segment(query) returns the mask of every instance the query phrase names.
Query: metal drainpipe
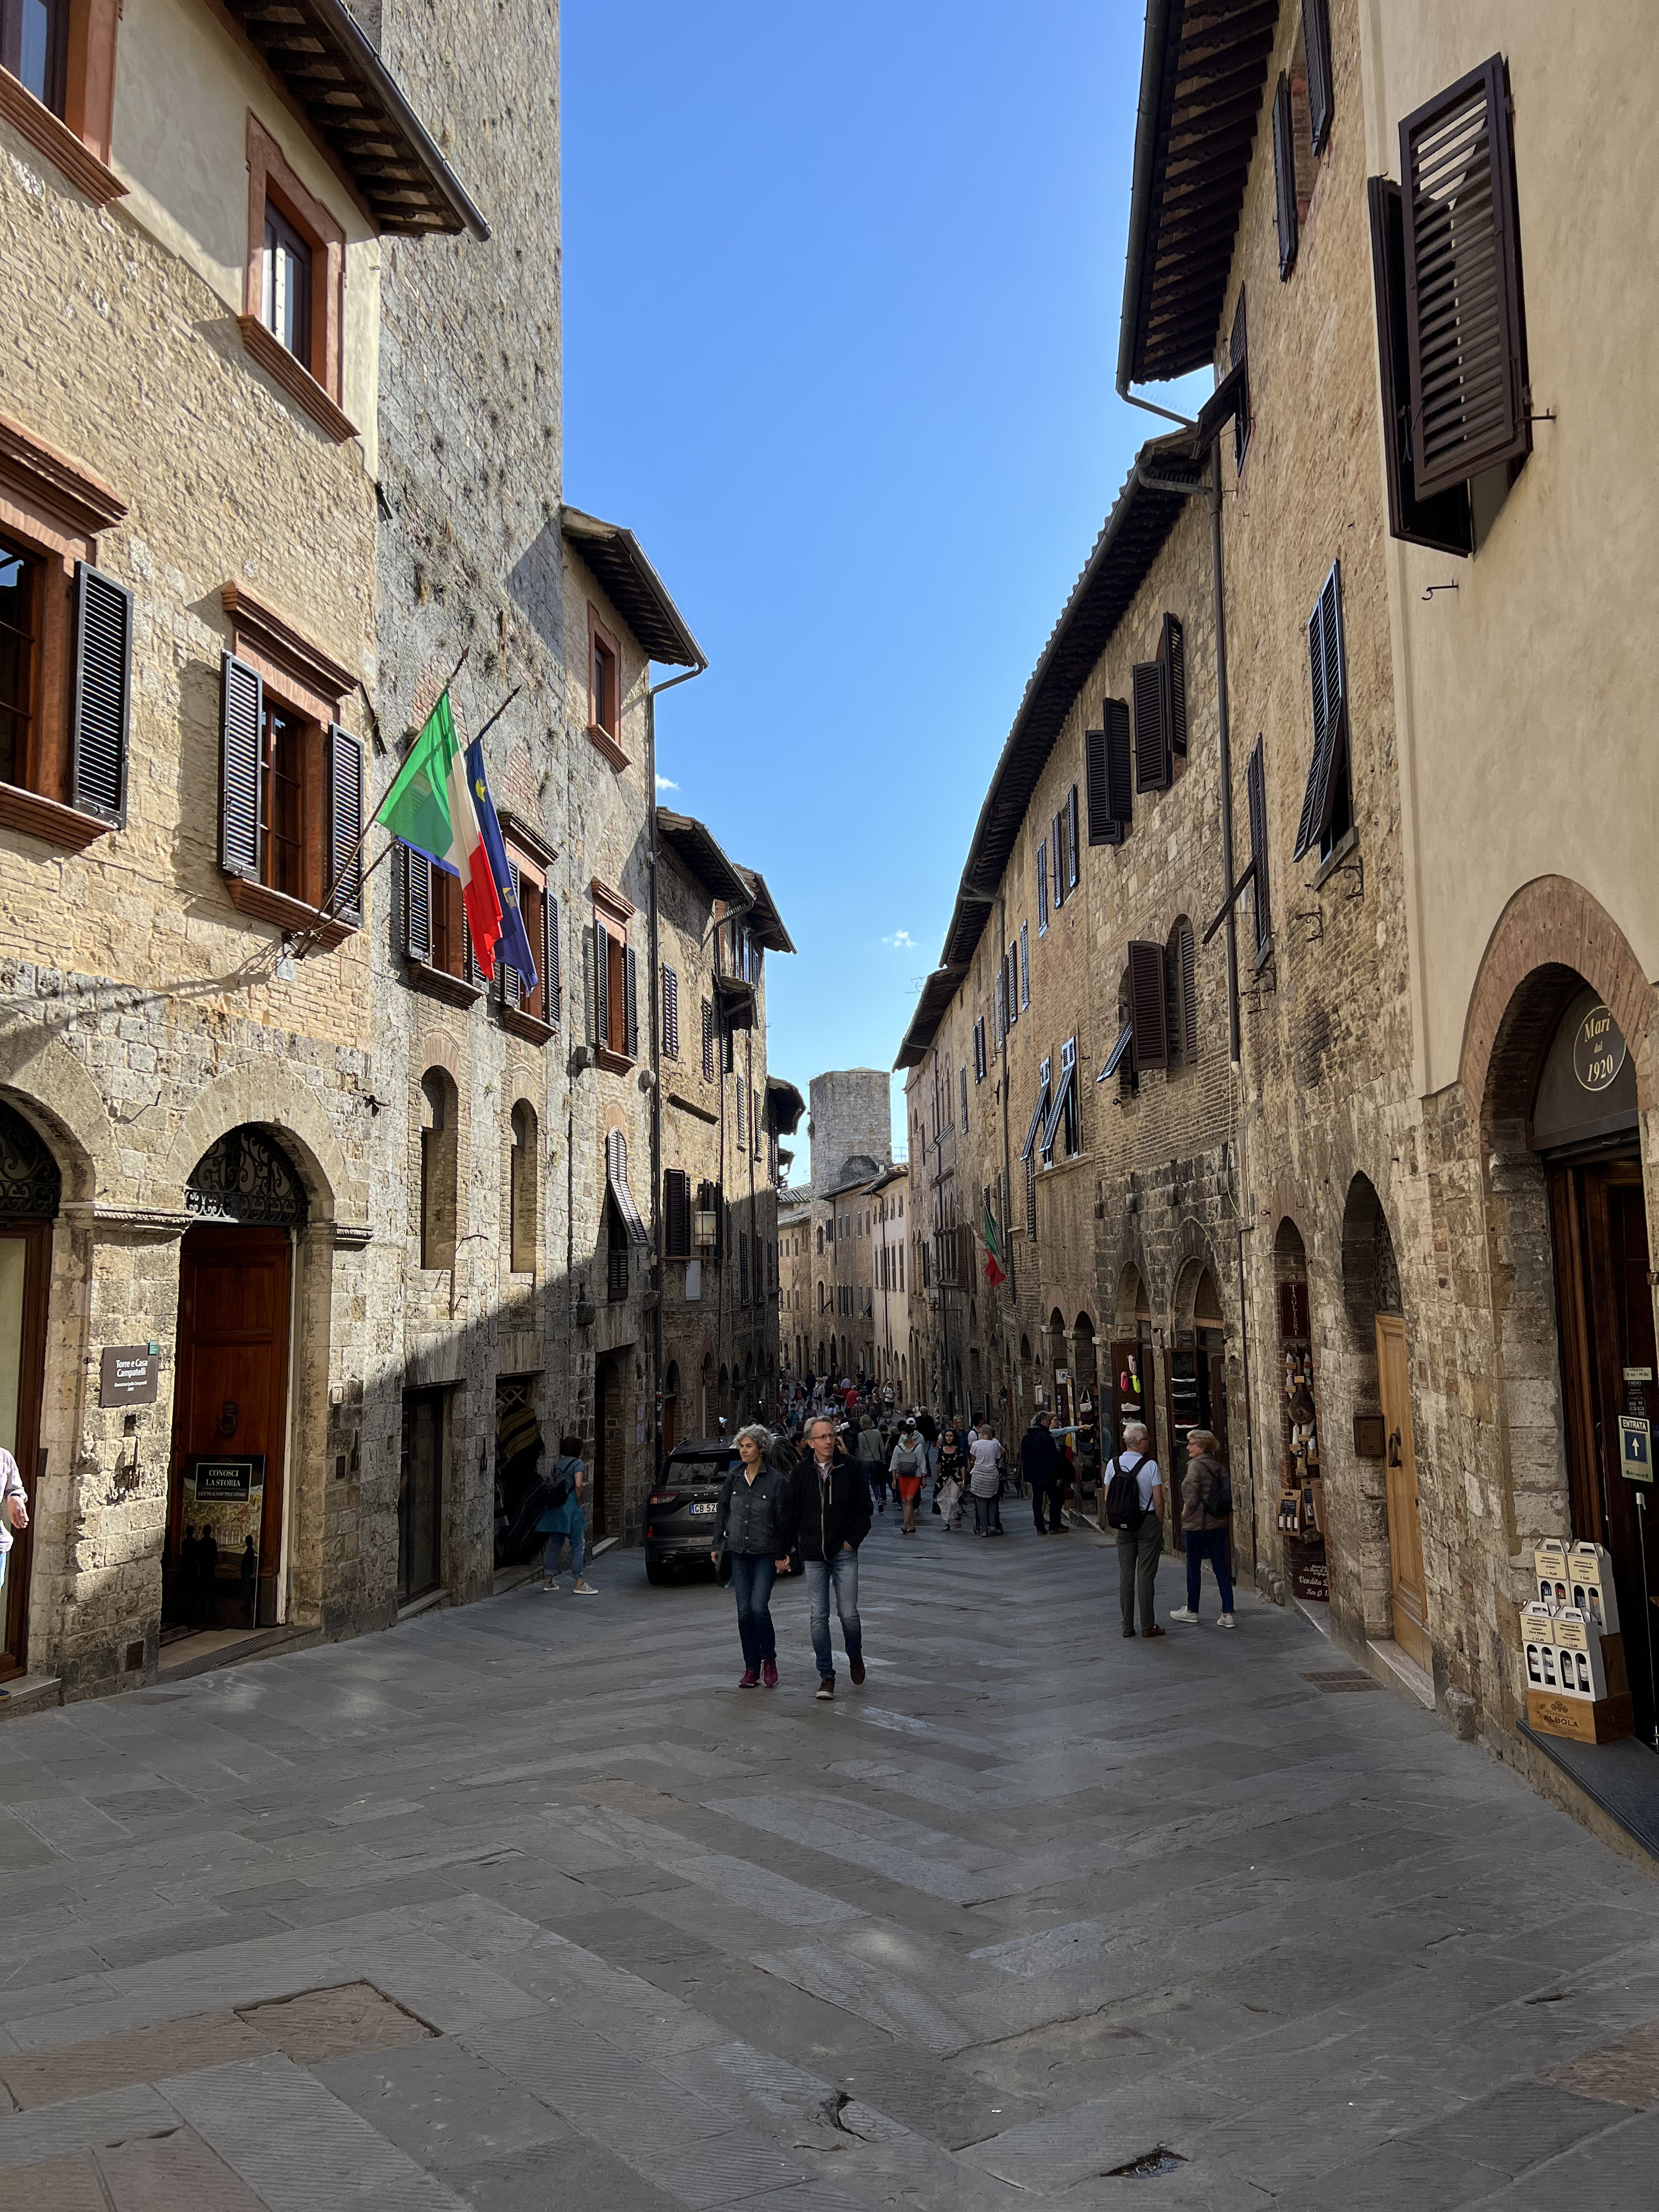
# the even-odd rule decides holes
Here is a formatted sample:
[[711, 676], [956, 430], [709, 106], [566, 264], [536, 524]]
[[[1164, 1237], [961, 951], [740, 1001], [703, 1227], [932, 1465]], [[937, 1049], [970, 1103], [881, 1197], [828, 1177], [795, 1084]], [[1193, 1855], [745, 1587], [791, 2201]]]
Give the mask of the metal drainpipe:
[[656, 1299], [652, 1316], [652, 1437], [650, 1484], [654, 1487], [662, 1455], [663, 1291], [660, 1242], [661, 1139], [659, 860], [657, 835], [654, 708], [657, 695], [704, 673], [708, 664], [703, 662], [646, 690], [646, 773], [647, 782], [647, 1007], [650, 1027], [650, 1252]]

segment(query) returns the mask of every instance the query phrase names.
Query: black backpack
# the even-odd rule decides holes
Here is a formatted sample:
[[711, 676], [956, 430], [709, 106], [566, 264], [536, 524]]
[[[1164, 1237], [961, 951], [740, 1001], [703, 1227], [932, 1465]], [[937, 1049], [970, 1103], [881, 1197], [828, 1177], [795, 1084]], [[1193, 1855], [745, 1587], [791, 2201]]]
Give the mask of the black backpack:
[[1115, 1456], [1111, 1463], [1113, 1471], [1106, 1491], [1105, 1517], [1109, 1528], [1133, 1534], [1139, 1528], [1147, 1510], [1139, 1504], [1139, 1469], [1144, 1460], [1138, 1462], [1137, 1469], [1132, 1472], [1122, 1469], [1120, 1459]]
[[1231, 1518], [1233, 1510], [1230, 1469], [1221, 1462], [1212, 1462], [1209, 1497], [1204, 1503], [1204, 1510], [1214, 1519]]

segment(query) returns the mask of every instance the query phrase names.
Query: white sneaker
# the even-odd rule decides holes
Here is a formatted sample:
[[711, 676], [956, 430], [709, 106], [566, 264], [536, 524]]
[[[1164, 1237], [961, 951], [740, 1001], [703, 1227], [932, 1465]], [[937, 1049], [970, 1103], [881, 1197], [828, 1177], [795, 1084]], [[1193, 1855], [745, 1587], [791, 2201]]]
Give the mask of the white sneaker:
[[1171, 1611], [1168, 1617], [1171, 1620], [1187, 1624], [1198, 1625], [1200, 1618], [1197, 1613], [1183, 1607]]
[[1233, 1631], [1237, 1626], [1235, 1616], [1230, 1613], [1220, 1614], [1217, 1625], [1219, 1628]]

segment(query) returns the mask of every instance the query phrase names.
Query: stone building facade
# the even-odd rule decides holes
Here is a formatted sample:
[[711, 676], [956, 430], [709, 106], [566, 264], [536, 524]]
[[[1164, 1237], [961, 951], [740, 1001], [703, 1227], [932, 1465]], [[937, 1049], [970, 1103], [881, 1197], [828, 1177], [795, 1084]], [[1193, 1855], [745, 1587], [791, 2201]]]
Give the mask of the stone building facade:
[[[1149, 11], [1119, 390], [1212, 365], [1217, 389], [1199, 421], [1148, 441], [1044, 652], [988, 791], [943, 952], [905, 1037], [921, 1358], [939, 1402], [1025, 1425], [1034, 1407], [1147, 1415], [1166, 1456], [1195, 1419], [1226, 1437], [1234, 1467], [1236, 1563], [1383, 1674], [1598, 1820], [1529, 1734], [1517, 1619], [1540, 1537], [1601, 1541], [1639, 1620], [1644, 1531], [1608, 1442], [1647, 1419], [1653, 1358], [1650, 1099], [1655, 943], [1644, 874], [1598, 834], [1605, 794], [1642, 783], [1616, 709], [1547, 731], [1533, 686], [1577, 631], [1550, 592], [1562, 564], [1613, 607], [1632, 574], [1605, 520], [1617, 507], [1613, 384], [1647, 310], [1628, 295], [1626, 343], [1586, 350], [1586, 295], [1637, 250], [1613, 234], [1581, 262], [1540, 211], [1585, 185], [1547, 84], [1564, 52], [1544, 9], [1368, 12], [1341, 0], [1214, 13], [1172, 3]], [[1445, 273], [1503, 310], [1456, 331], [1466, 382], [1504, 401], [1479, 417], [1425, 372], [1406, 264]], [[1571, 58], [1589, 101], [1632, 54], [1612, 26]], [[976, 1229], [988, 1213], [1007, 1284], [991, 1288]], [[1614, 135], [1607, 175], [1639, 173], [1650, 155]], [[1556, 478], [1566, 472], [1580, 534], [1564, 553]], [[1445, 228], [1472, 193], [1508, 221]], [[1547, 447], [1546, 407], [1581, 430]], [[1240, 97], [1259, 125], [1241, 151]]]

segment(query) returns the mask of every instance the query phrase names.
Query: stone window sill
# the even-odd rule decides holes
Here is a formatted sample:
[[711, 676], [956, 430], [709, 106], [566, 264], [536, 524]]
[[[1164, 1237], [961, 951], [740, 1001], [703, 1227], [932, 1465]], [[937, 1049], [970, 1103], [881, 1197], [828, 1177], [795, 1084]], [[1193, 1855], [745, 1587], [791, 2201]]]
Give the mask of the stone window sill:
[[596, 1064], [602, 1070], [623, 1075], [631, 1073], [635, 1064], [633, 1059], [628, 1054], [616, 1051], [607, 1045], [600, 1045], [596, 1049]]
[[126, 195], [129, 187], [62, 121], [38, 100], [14, 76], [0, 68], [0, 116], [55, 165], [61, 173], [93, 204], [104, 206]]
[[355, 933], [355, 925], [335, 915], [320, 921], [319, 910], [304, 902], [238, 876], [226, 878], [232, 902], [242, 914], [277, 926], [286, 936], [310, 935], [314, 930], [319, 951], [332, 951]]
[[245, 313], [236, 318], [246, 351], [285, 392], [301, 406], [335, 444], [344, 444], [357, 437], [356, 429], [323, 387], [296, 357], [273, 336], [257, 318]]
[[442, 1003], [465, 1010], [483, 996], [483, 987], [430, 963], [411, 959], [407, 965], [410, 988]]
[[501, 1010], [501, 1025], [507, 1032], [532, 1044], [544, 1046], [556, 1034], [555, 1025], [530, 1014], [521, 1008], [503, 1005]]
[[20, 787], [0, 783], [0, 823], [46, 842], [79, 852], [116, 825], [107, 822]]
[[610, 732], [599, 725], [589, 723], [586, 732], [590, 740], [613, 769], [620, 773], [629, 766], [629, 757]]
[[1357, 848], [1358, 841], [1357, 827], [1351, 827], [1337, 842], [1328, 857], [1322, 861], [1309, 887], [1318, 890]]

